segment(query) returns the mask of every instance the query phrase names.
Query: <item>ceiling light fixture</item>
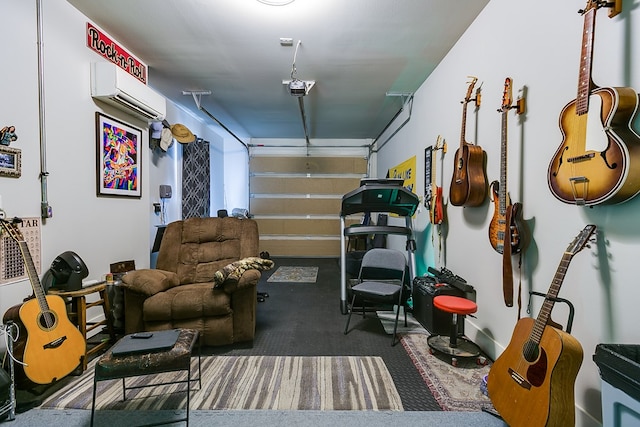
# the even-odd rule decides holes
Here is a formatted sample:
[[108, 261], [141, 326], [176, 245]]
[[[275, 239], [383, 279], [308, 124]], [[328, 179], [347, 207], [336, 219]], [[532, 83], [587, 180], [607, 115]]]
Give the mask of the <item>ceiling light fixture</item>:
[[291, 3], [296, 0], [256, 0], [259, 2], [267, 5], [274, 6], [283, 6]]

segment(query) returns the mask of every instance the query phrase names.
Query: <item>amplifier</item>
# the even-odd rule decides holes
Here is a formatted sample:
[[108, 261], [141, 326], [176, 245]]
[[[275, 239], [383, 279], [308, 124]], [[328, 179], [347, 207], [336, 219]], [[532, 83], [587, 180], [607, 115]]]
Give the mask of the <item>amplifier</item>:
[[[440, 295], [449, 295], [461, 297], [467, 297], [464, 291], [448, 284], [437, 283], [435, 277], [428, 276], [415, 277], [413, 283], [413, 315], [416, 320], [432, 334], [437, 335], [450, 335], [453, 314], [443, 311], [433, 306], [433, 298]], [[458, 334], [464, 334], [464, 321], [458, 322]]]

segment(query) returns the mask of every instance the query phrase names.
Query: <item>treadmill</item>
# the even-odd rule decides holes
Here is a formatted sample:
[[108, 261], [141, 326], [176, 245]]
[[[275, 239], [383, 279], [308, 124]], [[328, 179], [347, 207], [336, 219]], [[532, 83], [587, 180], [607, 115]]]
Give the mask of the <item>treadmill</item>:
[[[360, 187], [344, 195], [342, 199], [340, 218], [341, 230], [341, 297], [340, 305], [342, 314], [348, 314], [347, 299], [346, 254], [346, 237], [357, 235], [383, 234], [406, 235], [406, 246], [411, 284], [416, 270], [416, 266], [414, 254], [416, 247], [412, 223], [412, 218], [419, 205], [419, 197], [403, 186], [405, 180], [399, 179], [389, 179], [365, 178], [360, 181]], [[345, 220], [346, 216], [358, 213], [392, 213], [405, 218], [405, 226], [353, 225], [345, 228]]]

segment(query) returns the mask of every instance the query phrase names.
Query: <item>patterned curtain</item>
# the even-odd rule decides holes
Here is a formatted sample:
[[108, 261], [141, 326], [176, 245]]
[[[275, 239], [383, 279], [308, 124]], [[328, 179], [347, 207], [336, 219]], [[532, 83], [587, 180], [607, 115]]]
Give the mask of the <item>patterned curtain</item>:
[[192, 217], [210, 217], [210, 173], [209, 142], [205, 141], [201, 138], [197, 138], [193, 143], [183, 144], [182, 196], [182, 218], [185, 219]]

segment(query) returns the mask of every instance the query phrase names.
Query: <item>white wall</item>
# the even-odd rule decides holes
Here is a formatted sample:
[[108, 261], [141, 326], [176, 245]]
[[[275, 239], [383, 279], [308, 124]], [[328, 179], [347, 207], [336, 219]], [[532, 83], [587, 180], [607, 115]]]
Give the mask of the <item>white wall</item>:
[[[43, 23], [46, 161], [48, 200], [54, 215], [42, 225], [42, 275], [58, 254], [68, 250], [77, 252], [89, 267], [89, 279], [102, 279], [113, 262], [133, 259], [139, 269], [150, 266], [150, 249], [160, 217], [153, 212], [153, 203], [159, 202], [158, 185], [167, 183], [173, 187], [173, 196], [165, 205], [167, 223], [181, 218], [181, 145], [176, 142], [167, 153], [149, 149], [147, 124], [119, 110], [93, 100], [90, 95], [90, 62], [103, 60], [86, 46], [85, 30], [87, 19], [64, 0], [42, 1]], [[3, 207], [8, 217], [40, 217], [40, 133], [38, 97], [38, 52], [36, 14], [36, 1], [6, 0], [0, 3], [0, 16], [11, 16], [11, 25], [0, 27], [0, 35], [6, 60], [0, 70], [0, 126], [15, 125], [18, 138], [11, 146], [22, 150], [22, 176], [18, 178], [0, 177], [0, 192]], [[108, 198], [96, 196], [95, 111], [99, 111], [142, 130], [142, 198]], [[211, 142], [212, 162], [212, 192], [216, 195], [223, 194], [224, 142], [203, 117], [196, 117], [168, 102], [167, 118], [170, 124], [183, 123], [195, 134]], [[0, 314], [32, 294], [29, 280], [0, 285]], [[149, 70], [149, 81], [153, 83], [153, 69]], [[89, 317], [101, 315], [97, 308]], [[236, 190], [246, 195], [249, 189]]]
[[[547, 167], [562, 142], [558, 121], [562, 108], [576, 96], [583, 19], [576, 11], [586, 5], [582, 0], [556, 2], [551, 7], [507, 0], [492, 0], [461, 39], [417, 92], [411, 121], [380, 151], [378, 173], [383, 176], [388, 168], [414, 155], [422, 160], [425, 147], [434, 144], [439, 134], [449, 142], [444, 167], [444, 193], [447, 198], [453, 171], [453, 160], [460, 141], [462, 103], [466, 90], [467, 75], [477, 76], [482, 87], [482, 102], [477, 112], [470, 103], [466, 131], [467, 141], [479, 144], [488, 153], [487, 173], [490, 182], [499, 178], [501, 116], [496, 110], [500, 107], [505, 77], [513, 78], [515, 98], [519, 89], [526, 87], [527, 112], [521, 123], [514, 113], [509, 115], [508, 166], [508, 186], [513, 200], [523, 203], [525, 218], [533, 233], [533, 240], [524, 258], [521, 276], [524, 306], [528, 301], [528, 290], [547, 292], [565, 249], [586, 224], [595, 223], [599, 228], [598, 243], [574, 256], [559, 295], [573, 302], [577, 311], [572, 333], [584, 347], [584, 359], [576, 383], [577, 425], [597, 425], [601, 417], [600, 389], [601, 381], [593, 356], [597, 343], [638, 343], [636, 302], [640, 299], [640, 289], [637, 285], [637, 256], [640, 245], [640, 224], [637, 220], [640, 196], [620, 205], [587, 208], [564, 204], [555, 199], [547, 185]], [[468, 319], [466, 333], [494, 357], [508, 345], [518, 314], [517, 307], [507, 308], [502, 299], [501, 257], [489, 245], [488, 228], [495, 207], [488, 201], [477, 209], [448, 205], [445, 232], [446, 266], [469, 281], [477, 290], [478, 318]], [[640, 91], [640, 26], [632, 24], [640, 20], [639, 2], [625, 2], [623, 14], [611, 20], [604, 9], [597, 13], [593, 76], [599, 86], [630, 86]], [[428, 215], [424, 210], [415, 217], [415, 227], [418, 231], [418, 255], [421, 265], [432, 265], [438, 258], [431, 243]], [[566, 310], [556, 303], [552, 318], [565, 324]], [[424, 163], [418, 161], [419, 195], [424, 190]], [[537, 316], [541, 301], [537, 298], [530, 315]], [[516, 297], [520, 276], [515, 275]], [[639, 130], [640, 119], [633, 125]], [[529, 315], [523, 306], [522, 316]]]
[[[524, 303], [528, 290], [547, 291], [565, 247], [587, 223], [595, 223], [600, 231], [598, 244], [573, 258], [560, 294], [577, 306], [573, 334], [582, 344], [586, 355], [575, 386], [579, 425], [596, 425], [600, 415], [600, 378], [592, 357], [597, 342], [637, 343], [635, 304], [640, 298], [640, 291], [635, 282], [635, 258], [639, 246], [640, 224], [635, 219], [640, 197], [617, 206], [597, 206], [591, 209], [562, 204], [552, 196], [546, 184], [547, 165], [562, 141], [557, 119], [563, 106], [575, 97], [582, 26], [582, 18], [575, 12], [585, 4], [578, 0], [553, 3], [553, 7], [506, 0], [492, 0], [476, 21], [416, 94], [410, 122], [378, 153], [378, 175], [383, 176], [390, 167], [415, 155], [418, 160], [418, 193], [422, 193], [424, 172], [421, 162], [425, 147], [434, 144], [439, 133], [447, 139], [449, 151], [444, 162], [445, 194], [447, 194], [460, 132], [461, 104], [468, 74], [478, 76], [484, 99], [477, 113], [470, 106], [466, 140], [480, 144], [488, 153], [487, 171], [490, 181], [499, 178], [500, 117], [496, 110], [500, 105], [504, 77], [512, 76], [515, 88], [527, 87], [527, 113], [522, 123], [510, 115], [509, 164], [509, 187], [513, 200], [521, 202], [534, 239], [525, 256], [522, 271]], [[142, 198], [138, 199], [97, 198], [95, 194], [95, 111], [102, 111], [143, 130], [143, 140], [148, 140], [146, 124], [96, 102], [89, 96], [89, 63], [100, 59], [84, 45], [85, 18], [64, 0], [44, 1], [45, 90], [48, 198], [55, 214], [42, 228], [43, 270], [62, 251], [74, 250], [87, 262], [91, 278], [100, 279], [114, 262], [133, 258], [140, 269], [149, 265], [149, 249], [159, 217], [154, 214], [152, 204], [158, 201], [157, 185], [171, 184], [175, 194], [167, 207], [167, 222], [180, 218], [179, 193], [181, 149], [177, 142], [168, 153], [143, 152]], [[0, 15], [11, 17], [11, 25], [0, 26], [5, 62], [0, 69], [0, 125], [15, 125], [19, 139], [11, 145], [22, 150], [22, 178], [0, 178], [0, 194], [8, 216], [40, 216], [40, 168], [37, 75], [36, 1], [6, 0], [0, 3]], [[501, 291], [501, 258], [490, 246], [486, 232], [494, 209], [488, 202], [478, 209], [448, 206], [444, 261], [449, 268], [469, 280], [477, 289], [479, 310], [475, 319], [468, 319], [467, 334], [493, 356], [497, 356], [508, 343], [517, 318], [517, 309], [503, 306]], [[603, 10], [598, 15], [593, 76], [599, 85], [640, 87], [640, 27], [631, 23], [640, 19], [638, 2], [625, 2], [625, 13], [609, 20]], [[248, 202], [246, 150], [230, 136], [213, 130], [206, 118], [192, 116], [169, 103], [168, 121], [187, 125], [197, 135], [212, 142], [212, 213], [221, 208], [245, 207]], [[421, 270], [439, 261], [432, 247], [427, 212], [421, 211], [415, 218]], [[0, 286], [0, 313], [30, 294], [28, 281]], [[564, 321], [565, 313], [556, 306], [554, 320]], [[537, 300], [531, 315], [537, 315], [539, 304]]]

